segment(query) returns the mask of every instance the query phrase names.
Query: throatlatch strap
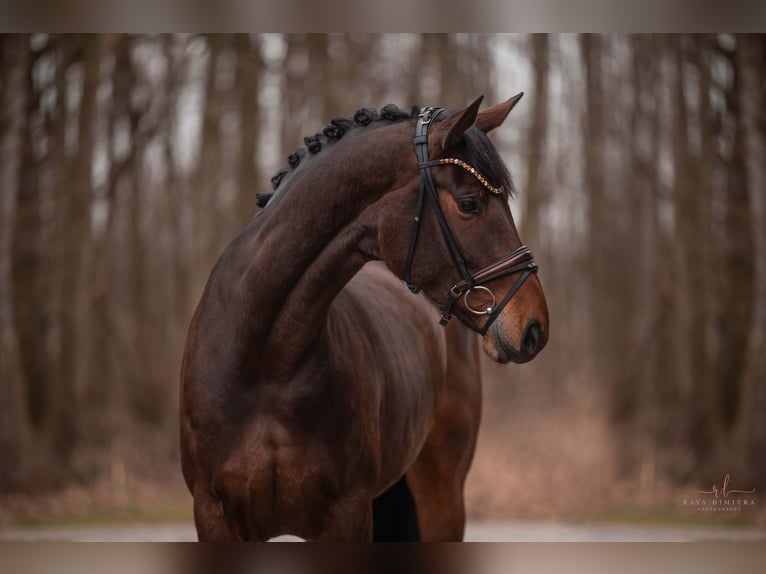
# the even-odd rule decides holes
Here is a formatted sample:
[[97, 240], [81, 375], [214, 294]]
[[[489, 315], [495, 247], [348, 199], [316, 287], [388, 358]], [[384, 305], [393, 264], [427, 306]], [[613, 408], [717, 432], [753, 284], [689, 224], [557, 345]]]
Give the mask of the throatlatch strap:
[[443, 236], [447, 245], [449, 254], [460, 274], [461, 278], [467, 282], [472, 289], [473, 283], [462, 255], [455, 241], [440, 205], [437, 193], [431, 177], [430, 167], [435, 164], [429, 161], [428, 148], [428, 130], [430, 125], [444, 110], [440, 108], [423, 108], [416, 124], [416, 134], [413, 140], [421, 176], [421, 187], [424, 187], [434, 207]]
[[[429, 108], [421, 108], [421, 113], [418, 119], [416, 127], [416, 135], [413, 140], [416, 148], [416, 155], [421, 173], [415, 214], [413, 218], [413, 228], [410, 240], [406, 262], [405, 273], [405, 283], [412, 293], [418, 293], [421, 289], [412, 282], [411, 273], [423, 209], [425, 190], [425, 181], [422, 173], [421, 148], [420, 143], [425, 144], [425, 156], [427, 161], [427, 133], [431, 120], [436, 118], [444, 110], [440, 108]], [[428, 117], [424, 125], [422, 119], [426, 114]]]
[[416, 210], [413, 220], [413, 230], [411, 234], [405, 269], [405, 283], [412, 293], [417, 293], [421, 290], [412, 281], [411, 272], [418, 235], [420, 223], [422, 216], [424, 193], [424, 187], [422, 181], [419, 185]]

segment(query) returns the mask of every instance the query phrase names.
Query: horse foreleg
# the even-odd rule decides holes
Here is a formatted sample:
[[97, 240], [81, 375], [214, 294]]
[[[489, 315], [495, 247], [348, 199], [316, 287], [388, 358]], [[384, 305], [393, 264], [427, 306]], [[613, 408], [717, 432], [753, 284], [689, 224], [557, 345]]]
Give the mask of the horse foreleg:
[[433, 425], [418, 457], [405, 474], [416, 505], [421, 537], [422, 541], [447, 541], [463, 539], [465, 523], [464, 484], [474, 455], [481, 415], [481, 390], [478, 339], [464, 328], [446, 328], [448, 361], [445, 381], [439, 393]]
[[196, 489], [194, 496], [194, 519], [199, 541], [202, 542], [228, 542], [237, 541], [237, 538], [228, 526], [224, 514], [221, 501], [212, 495], [204, 492], [200, 489]]
[[457, 472], [455, 468], [446, 469], [429, 457], [420, 457], [407, 472], [407, 480], [416, 503], [421, 540], [425, 542], [444, 541], [462, 541], [465, 527], [465, 511], [463, 489], [465, 473]]
[[459, 541], [463, 539], [465, 523], [464, 485], [471, 463], [478, 433], [478, 415], [466, 403], [459, 406], [445, 403], [418, 457], [406, 473], [407, 481], [416, 504], [421, 541]]
[[320, 533], [315, 540], [326, 542], [372, 542], [373, 524], [372, 498], [364, 496], [344, 496], [335, 503], [330, 510], [329, 517]]

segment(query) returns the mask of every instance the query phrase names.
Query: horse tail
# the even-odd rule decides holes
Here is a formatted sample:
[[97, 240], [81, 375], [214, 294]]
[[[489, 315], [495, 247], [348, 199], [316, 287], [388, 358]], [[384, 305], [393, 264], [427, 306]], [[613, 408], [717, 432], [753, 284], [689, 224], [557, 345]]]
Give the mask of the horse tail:
[[420, 536], [417, 512], [414, 499], [404, 475], [398, 481], [373, 501], [373, 540], [382, 542], [393, 541], [406, 541], [415, 542], [420, 541]]

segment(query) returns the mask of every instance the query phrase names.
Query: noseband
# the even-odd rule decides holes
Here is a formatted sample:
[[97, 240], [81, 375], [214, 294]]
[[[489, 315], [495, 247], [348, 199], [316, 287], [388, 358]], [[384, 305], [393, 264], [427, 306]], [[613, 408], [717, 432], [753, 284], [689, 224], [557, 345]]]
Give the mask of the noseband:
[[[414, 142], [420, 175], [420, 182], [416, 210], [406, 263], [405, 278], [408, 287], [414, 294], [421, 290], [411, 281], [411, 272], [422, 214], [425, 194], [427, 194], [433, 206], [451, 258], [461, 278], [449, 290], [446, 302], [440, 305], [441, 314], [440, 325], [446, 325], [451, 318], [454, 305], [462, 295], [465, 308], [472, 314], [489, 317], [482, 328], [470, 328], [484, 336], [503, 309], [531, 274], [537, 271], [538, 267], [529, 248], [525, 246], [519, 247], [493, 263], [473, 273], [469, 272], [441, 208], [431, 174], [431, 167], [443, 165], [456, 165], [471, 173], [489, 192], [499, 195], [504, 189], [492, 187], [477, 170], [462, 160], [451, 158], [436, 160], [429, 160], [428, 149], [428, 130], [431, 124], [444, 110], [440, 108], [428, 107], [422, 109], [417, 120]], [[515, 273], [522, 273], [499, 303], [491, 289], [483, 284]], [[492, 304], [479, 309], [474, 308], [470, 302], [470, 295], [485, 291], [491, 298]]]

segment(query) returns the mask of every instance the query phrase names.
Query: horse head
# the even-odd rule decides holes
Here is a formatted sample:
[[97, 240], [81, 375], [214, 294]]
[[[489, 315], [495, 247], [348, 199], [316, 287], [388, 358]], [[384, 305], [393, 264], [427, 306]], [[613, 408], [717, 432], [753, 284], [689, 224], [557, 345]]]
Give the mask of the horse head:
[[379, 254], [391, 270], [408, 283], [413, 291], [421, 289], [442, 311], [442, 323], [454, 316], [483, 336], [483, 349], [494, 361], [523, 363], [534, 358], [545, 345], [548, 339], [549, 319], [545, 297], [530, 250], [522, 245], [509, 205], [512, 189], [509, 172], [486, 133], [501, 125], [520, 98], [520, 94], [505, 102], [480, 111], [481, 97], [464, 109], [451, 113], [439, 108], [424, 108], [418, 117], [414, 137], [415, 152], [402, 161], [400, 186], [384, 199], [377, 221]]

